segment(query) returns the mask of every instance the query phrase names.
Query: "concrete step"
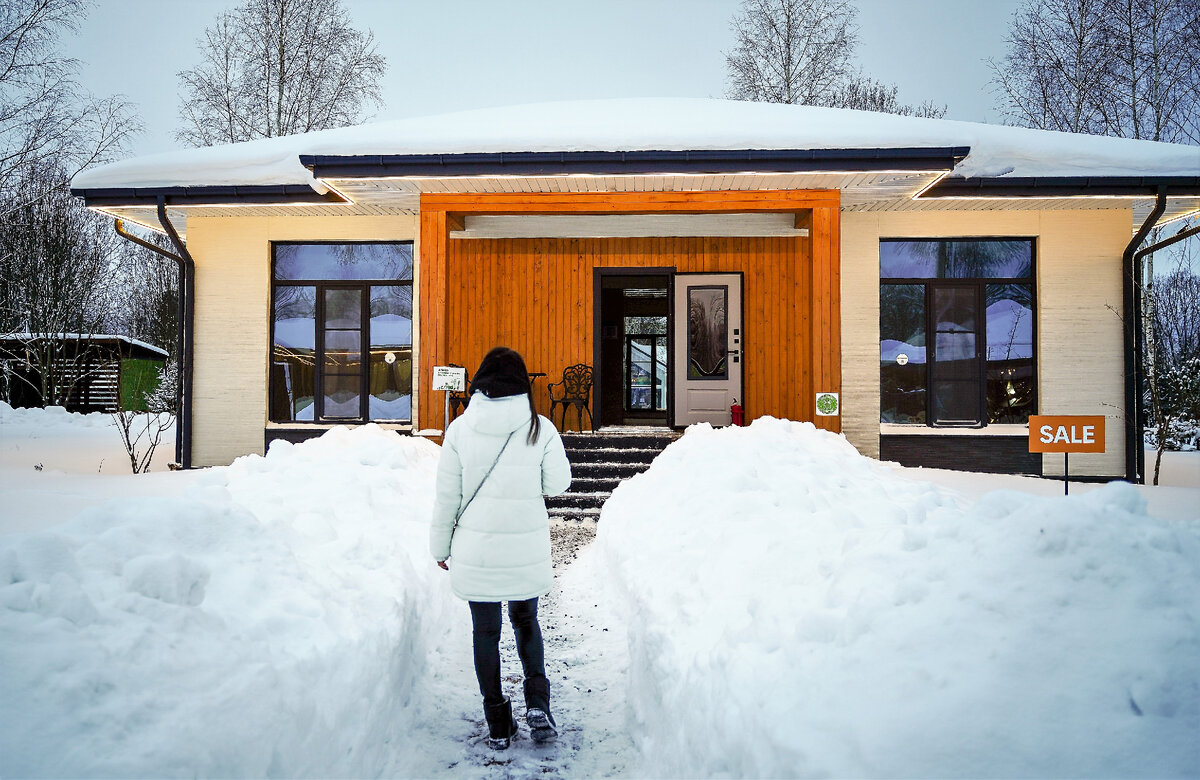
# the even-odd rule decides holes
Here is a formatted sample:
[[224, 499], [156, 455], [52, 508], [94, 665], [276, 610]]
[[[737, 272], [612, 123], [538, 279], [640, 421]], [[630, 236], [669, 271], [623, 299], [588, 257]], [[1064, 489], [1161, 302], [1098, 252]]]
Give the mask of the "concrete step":
[[661, 450], [681, 435], [664, 428], [659, 432], [648, 432], [644, 429], [635, 429], [635, 432], [625, 433], [609, 433], [605, 431], [594, 433], [563, 433], [562, 438], [566, 447], [570, 450], [601, 448], [640, 448]]
[[649, 448], [623, 448], [609, 447], [601, 448], [595, 448], [567, 449], [568, 460], [573, 464], [580, 463], [636, 463], [648, 465], [661, 453], [661, 449]]
[[583, 475], [577, 469], [568, 492], [593, 493], [602, 492], [610, 494], [627, 477], [600, 477]]
[[578, 478], [591, 478], [624, 479], [646, 471], [647, 465], [636, 463], [602, 463], [584, 462], [582, 463], [572, 463], [572, 474]]
[[572, 492], [546, 498], [546, 507], [552, 512], [559, 509], [568, 508], [586, 508], [593, 507], [599, 509], [611, 494], [607, 492], [583, 492], [577, 493]]
[[593, 522], [598, 521], [601, 513], [601, 509], [592, 507], [584, 508], [573, 508], [565, 507], [563, 508], [556, 508], [548, 511], [551, 522], [559, 521], [588, 522]]

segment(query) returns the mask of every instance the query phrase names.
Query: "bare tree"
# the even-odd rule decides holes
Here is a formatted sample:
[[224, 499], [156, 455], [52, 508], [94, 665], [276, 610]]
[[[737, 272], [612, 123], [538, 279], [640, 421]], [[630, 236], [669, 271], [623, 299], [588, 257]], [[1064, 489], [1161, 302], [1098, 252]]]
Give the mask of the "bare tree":
[[850, 0], [744, 0], [731, 25], [737, 41], [734, 49], [726, 54], [727, 76], [726, 95], [732, 99], [849, 108], [901, 114], [942, 117], [947, 108], [928, 103], [915, 107], [899, 103], [896, 86], [883, 83], [864, 74], [854, 63], [854, 53], [858, 42], [857, 9]]
[[[117, 292], [105, 328], [111, 332], [124, 334], [167, 350], [175, 358], [179, 293], [179, 270], [175, 263], [147, 249], [124, 241], [118, 248], [119, 283], [116, 287]], [[147, 231], [143, 238], [168, 250], [173, 249], [164, 235]]]
[[0, 198], [0, 327], [0, 332], [18, 334], [24, 345], [20, 357], [26, 369], [9, 377], [27, 383], [46, 404], [64, 404], [79, 383], [88, 381], [93, 356], [87, 337], [100, 332], [112, 305], [112, 296], [116, 287], [115, 238], [108, 221], [91, 212], [69, 193], [62, 167], [25, 167], [9, 192]]
[[1008, 54], [1000, 61], [990, 60], [998, 108], [1014, 124], [1045, 129], [1176, 142], [1200, 143], [1200, 71], [1197, 67], [1197, 51], [1200, 47], [1200, 0], [1031, 0], [1013, 16], [1008, 38]]
[[[998, 107], [1011, 123], [1036, 128], [1181, 143], [1200, 143], [1200, 0], [1029, 0], [1013, 16], [1008, 39], [1008, 53], [1002, 61], [990, 61]], [[1176, 375], [1182, 356], [1163, 351], [1179, 340], [1161, 338], [1187, 325], [1173, 318], [1195, 316], [1174, 305], [1165, 317], [1158, 311], [1175, 289], [1156, 279], [1154, 254], [1150, 254], [1141, 268], [1142, 310], [1136, 313], [1145, 334], [1143, 357], [1148, 403], [1160, 449], [1173, 416], [1166, 399], [1173, 393], [1159, 381]], [[1170, 251], [1185, 256], [1193, 250], [1197, 239], [1189, 239]], [[1162, 232], [1154, 230], [1146, 240], [1158, 242]]]
[[[154, 454], [167, 431], [173, 427], [175, 410], [174, 406], [178, 381], [177, 364], [168, 361], [160, 370], [152, 388], [147, 383], [129, 388], [130, 397], [122, 400], [116, 412], [112, 415], [131, 465], [132, 474], [148, 472]], [[141, 379], [148, 376], [144, 373], [137, 376]]]
[[124, 142], [142, 127], [130, 107], [120, 96], [98, 98], [84, 91], [75, 79], [80, 63], [60, 53], [60, 35], [74, 30], [87, 8], [87, 0], [3, 0], [0, 4], [0, 189], [11, 185], [20, 169], [30, 166], [58, 165], [70, 175], [91, 164], [110, 160], [121, 153]]
[[368, 108], [382, 104], [378, 83], [386, 71], [386, 60], [377, 52], [373, 34], [354, 29], [341, 0], [245, 0], [239, 7], [222, 13], [199, 41], [202, 61], [197, 67], [180, 72], [182, 126], [175, 134], [180, 141], [202, 146], [286, 135], [361, 123]]

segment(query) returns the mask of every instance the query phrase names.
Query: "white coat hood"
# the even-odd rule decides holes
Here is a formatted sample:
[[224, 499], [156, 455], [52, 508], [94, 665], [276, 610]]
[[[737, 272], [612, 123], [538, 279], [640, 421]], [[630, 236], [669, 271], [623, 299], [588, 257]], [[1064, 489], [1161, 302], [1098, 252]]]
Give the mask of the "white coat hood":
[[528, 429], [531, 419], [528, 394], [492, 399], [482, 393], [474, 393], [467, 408], [461, 417], [462, 425], [477, 432], [491, 435], [506, 436], [524, 426]]

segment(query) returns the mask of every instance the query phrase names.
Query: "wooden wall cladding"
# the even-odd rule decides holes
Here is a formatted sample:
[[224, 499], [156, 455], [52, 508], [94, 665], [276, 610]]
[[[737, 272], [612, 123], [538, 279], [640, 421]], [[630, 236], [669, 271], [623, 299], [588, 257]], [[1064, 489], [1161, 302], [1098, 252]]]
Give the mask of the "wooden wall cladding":
[[[557, 381], [566, 365], [593, 362], [593, 268], [674, 267], [677, 272], [742, 272], [744, 276], [744, 388], [747, 420], [766, 415], [809, 421], [839, 431], [839, 417], [814, 417], [814, 391], [840, 391], [837, 254], [838, 212], [826, 196], [814, 210], [810, 237], [730, 237], [451, 239], [447, 238], [447, 211], [429, 209], [423, 200], [419, 293], [418, 397], [432, 402], [419, 401], [419, 427], [441, 428], [441, 395], [429, 392], [431, 366], [455, 363], [473, 370], [492, 346], [505, 345], [521, 351], [531, 371], [545, 372], [549, 377], [534, 384], [535, 403], [542, 414], [548, 413], [547, 381]], [[488, 199], [450, 206], [451, 217], [469, 209], [489, 214]], [[700, 204], [700, 210], [715, 210], [719, 202], [729, 210], [751, 210], [713, 198]], [[569, 201], [573, 210], [597, 207], [589, 202]]]

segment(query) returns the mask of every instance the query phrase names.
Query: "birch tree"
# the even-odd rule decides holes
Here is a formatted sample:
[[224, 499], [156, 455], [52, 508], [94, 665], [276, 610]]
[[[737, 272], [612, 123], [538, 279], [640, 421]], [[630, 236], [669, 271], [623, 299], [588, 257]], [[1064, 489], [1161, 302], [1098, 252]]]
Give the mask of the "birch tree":
[[[1002, 60], [990, 62], [998, 108], [1010, 123], [1043, 129], [1200, 145], [1200, 0], [1030, 0], [1013, 15], [1008, 38], [1008, 52]], [[1145, 335], [1143, 354], [1148, 400], [1160, 448], [1173, 415], [1166, 400], [1174, 396], [1159, 380], [1176, 376], [1185, 357], [1165, 348], [1159, 330], [1175, 328], [1175, 322], [1155, 312], [1164, 303], [1152, 253], [1140, 268], [1143, 308], [1132, 315], [1139, 318]], [[1176, 257], [1188, 257], [1195, 247], [1195, 237], [1171, 250]], [[1147, 239], [1153, 243], [1163, 236], [1157, 229]], [[1173, 307], [1174, 316], [1183, 316], [1184, 309]], [[1157, 484], [1158, 463], [1153, 476]]]
[[76, 79], [81, 63], [61, 52], [61, 36], [73, 32], [89, 7], [85, 0], [3, 0], [0, 4], [0, 189], [12, 186], [22, 169], [50, 165], [63, 167], [69, 176], [91, 164], [113, 160], [122, 153], [124, 143], [142, 127], [130, 105], [120, 96], [95, 97], [81, 87]]
[[731, 22], [736, 44], [726, 55], [727, 78], [725, 95], [731, 99], [859, 109], [909, 115], [940, 117], [945, 115], [946, 107], [927, 102], [916, 107], [898, 102], [898, 87], [871, 78], [856, 65], [854, 55], [858, 42], [857, 9], [850, 0], [745, 0]]
[[386, 71], [386, 59], [378, 53], [373, 34], [354, 29], [341, 0], [246, 0], [240, 5], [219, 15], [199, 41], [201, 63], [180, 73], [182, 125], [175, 135], [180, 141], [201, 147], [359, 124], [371, 108], [383, 104], [378, 83]]

